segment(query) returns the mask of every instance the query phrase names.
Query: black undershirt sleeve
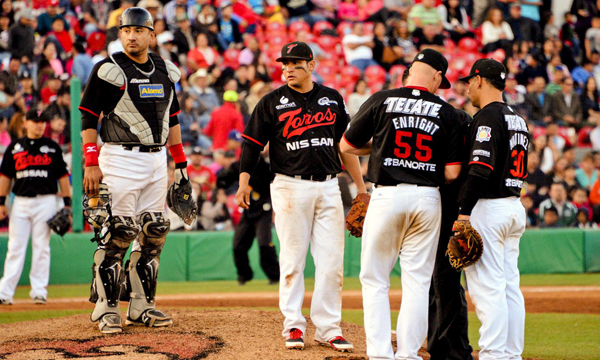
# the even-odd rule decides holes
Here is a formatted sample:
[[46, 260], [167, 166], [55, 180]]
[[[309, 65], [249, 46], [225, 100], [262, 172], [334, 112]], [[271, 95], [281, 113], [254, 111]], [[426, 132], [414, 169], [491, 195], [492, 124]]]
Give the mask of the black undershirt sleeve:
[[262, 149], [260, 146], [248, 140], [245, 140], [240, 160], [240, 174], [245, 172], [251, 175], [254, 171], [258, 163]]
[[97, 130], [98, 124], [98, 120], [99, 118], [92, 114], [86, 111], [81, 111], [82, 130], [92, 129]]
[[482, 165], [472, 164], [470, 168], [466, 181], [464, 185], [464, 190], [459, 212], [460, 215], [470, 215], [472, 211], [484, 190], [492, 170]]

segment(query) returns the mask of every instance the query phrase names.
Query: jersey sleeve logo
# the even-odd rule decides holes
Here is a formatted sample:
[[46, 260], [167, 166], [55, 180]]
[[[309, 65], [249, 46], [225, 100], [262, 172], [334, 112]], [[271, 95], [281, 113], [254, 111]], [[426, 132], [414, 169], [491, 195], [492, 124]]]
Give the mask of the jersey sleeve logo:
[[475, 140], [482, 143], [485, 142], [490, 141], [491, 137], [491, 128], [486, 126], [479, 126]]
[[164, 89], [162, 84], [154, 84], [150, 85], [139, 85], [140, 95], [141, 98], [149, 98], [153, 97], [160, 98], [164, 97]]

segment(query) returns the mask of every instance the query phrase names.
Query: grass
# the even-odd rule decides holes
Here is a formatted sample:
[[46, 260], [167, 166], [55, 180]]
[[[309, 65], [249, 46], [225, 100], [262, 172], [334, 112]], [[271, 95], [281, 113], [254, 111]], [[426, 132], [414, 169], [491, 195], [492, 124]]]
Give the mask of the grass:
[[91, 312], [88, 310], [56, 310], [46, 311], [43, 310], [39, 311], [24, 311], [12, 312], [0, 313], [0, 324], [7, 323], [13, 323], [25, 321], [39, 320], [44, 319], [53, 318], [57, 318]]
[[[158, 289], [158, 294], [166, 295], [175, 294], [212, 293], [253, 292], [274, 292], [278, 291], [278, 286], [268, 285], [266, 280], [254, 280], [243, 286], [239, 286], [236, 281], [179, 282], [159, 282]], [[600, 274], [596, 273], [592, 274], [564, 274], [542, 275], [521, 275], [521, 286], [558, 286], [575, 285], [579, 286], [594, 285], [600, 285]], [[89, 295], [89, 285], [85, 284], [80, 284], [76, 285], [52, 285], [48, 287], [49, 295], [50, 298], [79, 297], [84, 297]], [[344, 290], [361, 290], [359, 278], [344, 278]], [[15, 299], [25, 299], [29, 298], [29, 287], [25, 286], [21, 286], [17, 288]], [[392, 289], [401, 289], [401, 279], [398, 277], [393, 277], [391, 283]], [[314, 279], [306, 279], [306, 288], [310, 290], [314, 287]]]

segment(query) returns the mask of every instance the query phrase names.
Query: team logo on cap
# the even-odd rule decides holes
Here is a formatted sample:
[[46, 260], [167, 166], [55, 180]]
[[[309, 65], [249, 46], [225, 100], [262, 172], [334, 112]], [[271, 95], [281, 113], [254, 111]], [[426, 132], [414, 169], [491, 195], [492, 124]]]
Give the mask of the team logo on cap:
[[476, 141], [481, 142], [481, 143], [489, 141], [491, 137], [491, 128], [486, 126], [479, 126], [478, 129], [476, 137]]
[[424, 58], [424, 54], [419, 54], [417, 57], [418, 60], [420, 60]]
[[292, 44], [288, 46], [287, 50], [287, 54], [290, 54], [292, 49], [298, 45], [299, 44]]
[[504, 80], [506, 76], [506, 75], [503, 71], [500, 75], [501, 79], [503, 79]]

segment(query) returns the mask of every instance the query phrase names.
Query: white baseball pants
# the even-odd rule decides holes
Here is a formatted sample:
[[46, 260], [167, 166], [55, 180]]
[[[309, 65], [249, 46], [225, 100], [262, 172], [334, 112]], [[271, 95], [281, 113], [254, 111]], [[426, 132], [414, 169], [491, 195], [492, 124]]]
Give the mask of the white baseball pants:
[[51, 230], [45, 222], [55, 215], [58, 209], [56, 195], [40, 195], [36, 197], [15, 197], [10, 214], [8, 250], [4, 267], [4, 273], [0, 283], [0, 298], [5, 300], [12, 301], [19, 280], [23, 269], [28, 242], [31, 234], [32, 242], [32, 258], [30, 274], [30, 282], [31, 286], [30, 297], [40, 296], [47, 298], [47, 286], [49, 281], [50, 261], [50, 244]]
[[344, 218], [342, 201], [337, 178], [322, 182], [317, 182], [297, 179], [277, 174], [271, 186], [272, 203], [275, 214], [275, 224], [280, 244], [280, 252], [279, 256], [280, 270], [279, 306], [285, 318], [282, 335], [286, 337], [292, 328], [297, 328], [306, 334], [306, 321], [301, 312], [305, 292], [304, 277], [305, 262], [309, 244], [315, 264], [315, 286], [311, 306], [311, 319], [317, 329], [314, 340], [327, 341], [342, 334], [340, 326], [341, 318], [341, 293], [343, 281], [344, 231]]
[[480, 199], [472, 211], [471, 223], [483, 238], [484, 250], [481, 259], [475, 264], [465, 269], [469, 294], [475, 306], [477, 315], [481, 322], [479, 345], [481, 349], [479, 353], [479, 360], [520, 360], [524, 345], [525, 309], [524, 299], [519, 287], [520, 280], [518, 267], [519, 243], [526, 226], [526, 211], [517, 197], [496, 199]]
[[[417, 353], [427, 334], [428, 322], [428, 297], [441, 223], [441, 204], [439, 190], [434, 187], [426, 187], [407, 184], [401, 184], [396, 186], [377, 187], [372, 195], [363, 230], [360, 277], [362, 288], [365, 330], [367, 341], [367, 354], [370, 359], [422, 359]], [[391, 327], [389, 293], [391, 271], [400, 257], [402, 288], [402, 301], [397, 324], [397, 338], [398, 348], [395, 355], [391, 343]]]

